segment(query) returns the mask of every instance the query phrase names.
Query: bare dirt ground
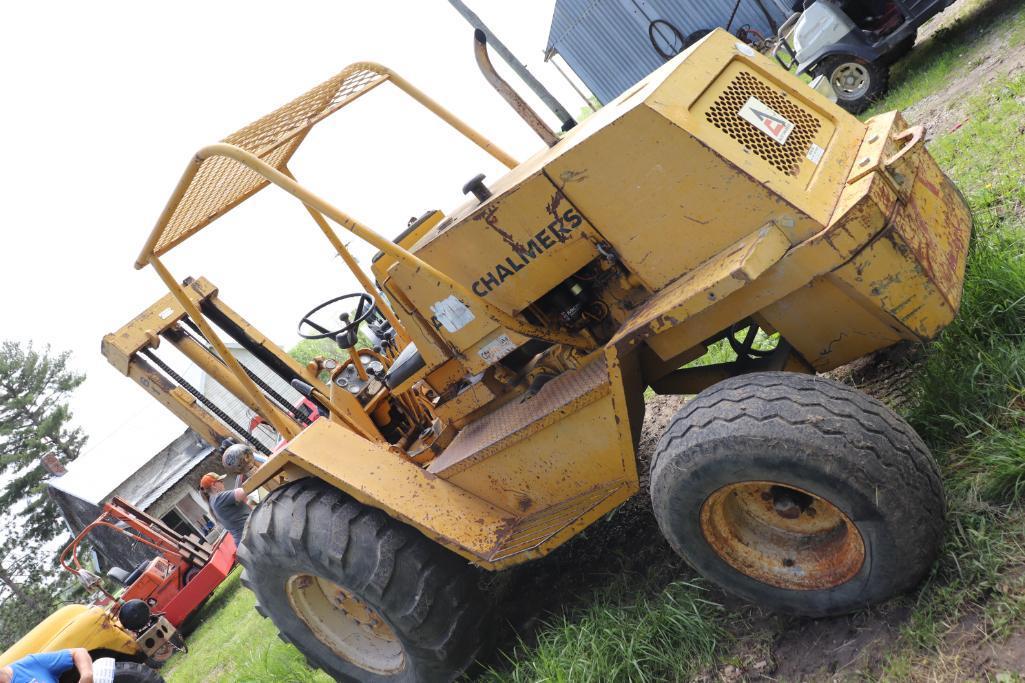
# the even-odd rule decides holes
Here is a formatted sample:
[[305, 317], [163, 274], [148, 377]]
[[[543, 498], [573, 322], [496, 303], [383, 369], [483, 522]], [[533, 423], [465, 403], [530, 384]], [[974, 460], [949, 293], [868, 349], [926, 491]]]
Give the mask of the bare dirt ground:
[[966, 47], [961, 55], [966, 62], [954, 69], [943, 88], [911, 105], [904, 112], [910, 122], [927, 126], [927, 140], [954, 131], [966, 120], [969, 99], [990, 83], [1006, 75], [1025, 69], [1025, 52], [1020, 44], [1014, 44], [1012, 29], [998, 26], [992, 31], [991, 22], [999, 22], [1001, 16], [1018, 3], [1014, 0], [1004, 0], [980, 5], [978, 0], [957, 0], [954, 4], [921, 28], [915, 49], [919, 59], [927, 60], [931, 51], [951, 41], [963, 43]]

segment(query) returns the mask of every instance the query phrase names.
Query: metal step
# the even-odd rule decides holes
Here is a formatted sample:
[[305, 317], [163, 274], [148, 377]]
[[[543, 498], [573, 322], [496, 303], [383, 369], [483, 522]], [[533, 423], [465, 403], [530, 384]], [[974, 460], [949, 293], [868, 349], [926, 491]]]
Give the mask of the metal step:
[[430, 464], [427, 471], [443, 476], [450, 476], [557, 421], [564, 414], [588, 404], [606, 394], [609, 389], [609, 381], [604, 356], [598, 358], [579, 370], [564, 373], [543, 386], [539, 392], [527, 401], [515, 400], [463, 428], [442, 454]]

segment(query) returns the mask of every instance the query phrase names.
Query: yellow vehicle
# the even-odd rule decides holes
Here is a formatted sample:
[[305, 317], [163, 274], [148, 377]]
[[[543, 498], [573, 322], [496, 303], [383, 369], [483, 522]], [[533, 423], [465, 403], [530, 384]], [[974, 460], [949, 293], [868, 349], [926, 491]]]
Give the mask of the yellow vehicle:
[[133, 631], [121, 623], [121, 609], [130, 603], [113, 603], [109, 606], [73, 604], [62, 607], [46, 618], [8, 649], [0, 655], [0, 667], [6, 666], [29, 655], [81, 647], [89, 651], [92, 658], [110, 657], [116, 660], [114, 680], [126, 683], [160, 683], [164, 679], [148, 665], [159, 666], [177, 650], [171, 643], [178, 633], [163, 617], [152, 618], [145, 603], [137, 600], [127, 608], [125, 619]]
[[[399, 76], [378, 64], [356, 63], [283, 107], [195, 154], [139, 255], [137, 267], [152, 266], [171, 292], [102, 343], [107, 358], [212, 442], [231, 434], [267, 456], [245, 487], [271, 490], [250, 517], [239, 555], [260, 610], [315, 664], [341, 680], [439, 680], [453, 677], [473, 661], [485, 641], [486, 617], [469, 564], [496, 571], [543, 556], [639, 492], [635, 454], [648, 386], [660, 393], [695, 394], [671, 424], [654, 455], [650, 492], [660, 527], [672, 546], [705, 577], [748, 599], [791, 613], [823, 615], [852, 611], [912, 587], [931, 566], [943, 528], [944, 502], [937, 469], [922, 441], [903, 420], [869, 396], [815, 375], [902, 340], [929, 340], [951, 321], [958, 309], [971, 222], [969, 208], [923, 147], [924, 131], [891, 112], [862, 123], [723, 31], [715, 31], [560, 138], [520, 102], [515, 105], [548, 145], [525, 162], [514, 159]], [[313, 127], [386, 82], [400, 89], [510, 169], [493, 183], [476, 176], [464, 188], [473, 198], [447, 215], [429, 210], [392, 242], [297, 181], [287, 163]], [[301, 318], [303, 336], [333, 338], [349, 357], [299, 365], [223, 301], [220, 290], [204, 278], [177, 279], [164, 264], [165, 254], [270, 184], [296, 197], [365, 291], [329, 300]], [[172, 368], [160, 346], [178, 348], [274, 433], [267, 441]], [[363, 272], [336, 231], [339, 227], [380, 250], [369, 273]], [[737, 352], [734, 362], [688, 367], [721, 339]], [[357, 328], [364, 323], [378, 341], [373, 348], [356, 348]], [[244, 357], [228, 347], [226, 337], [245, 349]]]

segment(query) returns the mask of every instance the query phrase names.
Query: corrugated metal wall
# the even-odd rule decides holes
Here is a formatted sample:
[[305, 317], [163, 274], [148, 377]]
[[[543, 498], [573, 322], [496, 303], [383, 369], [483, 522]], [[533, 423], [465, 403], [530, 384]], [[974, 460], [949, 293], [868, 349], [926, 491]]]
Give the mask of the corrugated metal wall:
[[[602, 104], [608, 102], [665, 62], [651, 44], [648, 28], [652, 21], [660, 19], [672, 24], [685, 36], [701, 29], [708, 29], [726, 25], [736, 0], [557, 0], [555, 7], [546, 53], [558, 52]], [[754, 0], [741, 0], [731, 31], [747, 24], [767, 36], [771, 34], [766, 18]], [[764, 5], [780, 25], [788, 15], [777, 0], [763, 0]]]
[[[203, 374], [202, 393], [237, 423], [247, 429], [251, 420], [257, 414], [243, 403], [231, 392], [208, 375]], [[229, 344], [229, 348], [240, 363], [260, 378], [294, 406], [299, 404], [303, 397], [278, 375], [259, 360], [248, 350]], [[252, 434], [258, 441], [272, 451], [276, 445], [275, 432], [268, 426], [258, 427]]]

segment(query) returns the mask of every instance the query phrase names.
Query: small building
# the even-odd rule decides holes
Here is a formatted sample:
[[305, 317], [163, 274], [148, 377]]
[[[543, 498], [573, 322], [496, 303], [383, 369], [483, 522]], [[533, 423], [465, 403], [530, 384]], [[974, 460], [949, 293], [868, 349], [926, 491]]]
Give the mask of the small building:
[[545, 53], [546, 62], [558, 54], [602, 104], [610, 102], [684, 48], [704, 31], [728, 26], [732, 34], [745, 27], [766, 38], [775, 34], [773, 24], [780, 25], [790, 14], [789, 2], [782, 0], [557, 0]]
[[[213, 542], [222, 530], [213, 520], [206, 503], [198, 489], [199, 480], [206, 471], [222, 471], [217, 450], [189, 429], [148, 460], [143, 465], [120, 480], [116, 476], [99, 486], [95, 478], [85, 479], [72, 471], [48, 482], [50, 496], [60, 510], [72, 535], [76, 535], [101, 514], [103, 504], [117, 496], [163, 521], [179, 533], [191, 534]], [[144, 545], [133, 542], [118, 533], [101, 529], [91, 535], [91, 547], [96, 550], [103, 571], [115, 566], [130, 569], [153, 555]]]
[[[234, 425], [229, 424], [236, 433], [234, 438], [241, 440], [250, 437], [255, 441], [252, 445], [266, 454], [272, 452], [277, 445], [278, 435], [268, 423], [254, 423], [257, 413], [210, 376], [204, 373], [198, 387], [203, 395], [209, 399], [222, 412], [221, 421], [225, 416]], [[239, 362], [250, 372], [250, 376], [281, 405], [299, 406], [304, 397], [279, 375], [264, 364], [250, 351], [236, 343], [228, 342], [226, 346]]]
[[[48, 493], [60, 510], [72, 535], [76, 535], [101, 514], [103, 504], [117, 496], [162, 521], [179, 533], [215, 540], [223, 530], [213, 519], [207, 504], [198, 488], [199, 480], [206, 471], [223, 472], [218, 449], [192, 429], [187, 430], [143, 463], [127, 458], [105, 462], [110, 471], [98, 472], [81, 458], [61, 475], [48, 482]], [[256, 413], [212, 377], [187, 361], [182, 374], [189, 376], [189, 393], [196, 392], [204, 399], [197, 404], [209, 413], [216, 409], [216, 417], [226, 428], [223, 434], [239, 442], [249, 442], [257, 451], [270, 454], [278, 442], [277, 432], [256, 417]], [[99, 529], [89, 536], [102, 569], [117, 566], [129, 570], [153, 555], [145, 546], [111, 530]], [[298, 406], [304, 397], [262, 363], [253, 353], [237, 344], [229, 343], [230, 352], [247, 368], [255, 382], [283, 405]], [[122, 453], [133, 444], [123, 438], [103, 445], [107, 454]], [[59, 463], [43, 462], [45, 467], [57, 475], [63, 470]], [[114, 472], [119, 465], [125, 469]]]

